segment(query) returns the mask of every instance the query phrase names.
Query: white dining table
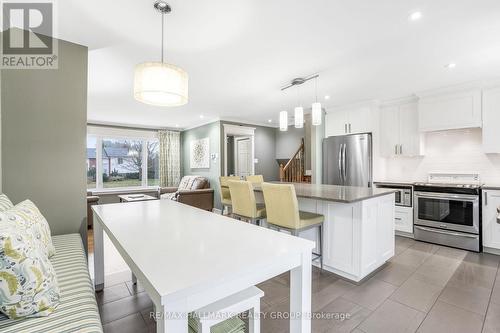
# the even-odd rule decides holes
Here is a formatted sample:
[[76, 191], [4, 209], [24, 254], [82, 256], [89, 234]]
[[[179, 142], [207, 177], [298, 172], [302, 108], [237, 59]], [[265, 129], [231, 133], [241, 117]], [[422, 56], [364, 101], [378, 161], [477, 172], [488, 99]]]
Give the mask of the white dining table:
[[102, 290], [104, 283], [103, 231], [107, 235], [154, 303], [157, 316], [157, 332], [178, 333], [188, 333], [188, 313], [196, 310], [290, 270], [290, 333], [311, 333], [311, 255], [314, 242], [236, 220], [169, 200], [157, 200], [140, 202], [99, 205], [93, 206], [94, 216], [94, 254], [95, 276], [94, 281], [96, 290]]

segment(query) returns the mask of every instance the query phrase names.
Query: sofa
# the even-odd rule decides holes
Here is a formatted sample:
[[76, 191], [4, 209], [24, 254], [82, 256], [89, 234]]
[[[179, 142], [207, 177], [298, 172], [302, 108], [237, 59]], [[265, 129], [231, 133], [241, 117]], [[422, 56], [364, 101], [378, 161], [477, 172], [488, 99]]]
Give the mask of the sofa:
[[159, 187], [158, 197], [161, 199], [173, 200], [208, 211], [212, 211], [214, 204], [214, 190], [210, 188], [210, 183], [207, 178], [199, 176], [184, 176], [181, 181], [178, 187]]
[[93, 214], [92, 207], [93, 205], [97, 205], [99, 202], [99, 196], [96, 196], [91, 193], [93, 192], [88, 191], [87, 194], [87, 228], [92, 230], [93, 226]]
[[0, 313], [0, 332], [7, 333], [63, 333], [67, 332], [98, 333], [103, 332], [92, 281], [89, 275], [86, 256], [80, 234], [69, 234], [51, 237], [57, 253], [50, 260], [55, 270], [60, 290], [60, 304], [53, 313], [46, 317], [29, 318], [20, 320], [12, 320]]

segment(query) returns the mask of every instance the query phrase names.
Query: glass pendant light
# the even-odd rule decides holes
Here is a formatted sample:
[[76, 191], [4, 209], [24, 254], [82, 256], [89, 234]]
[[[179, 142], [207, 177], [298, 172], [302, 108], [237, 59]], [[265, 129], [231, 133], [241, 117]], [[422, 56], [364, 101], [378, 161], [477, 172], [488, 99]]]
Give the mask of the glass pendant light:
[[286, 111], [281, 111], [280, 114], [279, 121], [280, 127], [280, 131], [287, 131], [288, 127], [288, 112]]
[[317, 126], [321, 125], [322, 121], [322, 108], [321, 103], [318, 102], [317, 95], [317, 77], [315, 80], [315, 90], [316, 100], [312, 105], [312, 124], [313, 126]]
[[303, 128], [304, 120], [304, 111], [302, 106], [298, 106], [300, 107], [295, 107], [294, 112], [294, 122], [295, 128]]
[[164, 62], [164, 15], [171, 12], [171, 7], [165, 2], [161, 0], [157, 0], [154, 4], [154, 8], [161, 13], [162, 21], [161, 62], [147, 62], [139, 64], [135, 67], [134, 84], [134, 98], [142, 103], [159, 106], [179, 106], [188, 103], [188, 74], [180, 67], [170, 64]]
[[295, 128], [299, 128], [297, 129], [303, 128], [304, 120], [304, 111], [302, 105], [301, 107], [300, 98], [300, 89], [301, 88], [297, 87], [297, 97], [299, 106], [295, 107], [294, 110], [294, 122]]

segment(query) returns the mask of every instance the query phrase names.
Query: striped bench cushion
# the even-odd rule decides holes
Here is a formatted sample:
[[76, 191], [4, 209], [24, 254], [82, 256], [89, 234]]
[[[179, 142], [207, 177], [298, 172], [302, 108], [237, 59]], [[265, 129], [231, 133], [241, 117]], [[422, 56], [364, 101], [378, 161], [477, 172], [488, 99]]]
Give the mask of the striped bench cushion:
[[56, 272], [61, 293], [60, 304], [54, 313], [47, 317], [33, 318], [21, 320], [12, 320], [0, 314], [0, 332], [11, 333], [68, 333], [77, 332], [86, 333], [103, 332], [93, 286], [89, 274], [86, 258], [80, 234], [69, 234], [67, 235], [53, 236], [52, 240], [56, 250], [56, 254], [50, 258]]

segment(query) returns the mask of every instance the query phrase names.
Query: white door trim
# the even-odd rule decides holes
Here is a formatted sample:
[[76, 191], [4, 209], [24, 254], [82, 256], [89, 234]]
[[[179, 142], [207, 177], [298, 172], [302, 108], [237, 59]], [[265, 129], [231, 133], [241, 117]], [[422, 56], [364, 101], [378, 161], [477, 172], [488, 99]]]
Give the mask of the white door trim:
[[255, 172], [255, 167], [254, 163], [255, 157], [255, 144], [254, 140], [255, 134], [255, 127], [250, 127], [228, 124], [223, 124], [224, 132], [223, 140], [224, 146], [224, 176], [228, 176], [227, 163], [227, 139], [228, 135], [241, 136], [246, 136], [250, 137], [251, 143], [251, 174], [253, 175]]

